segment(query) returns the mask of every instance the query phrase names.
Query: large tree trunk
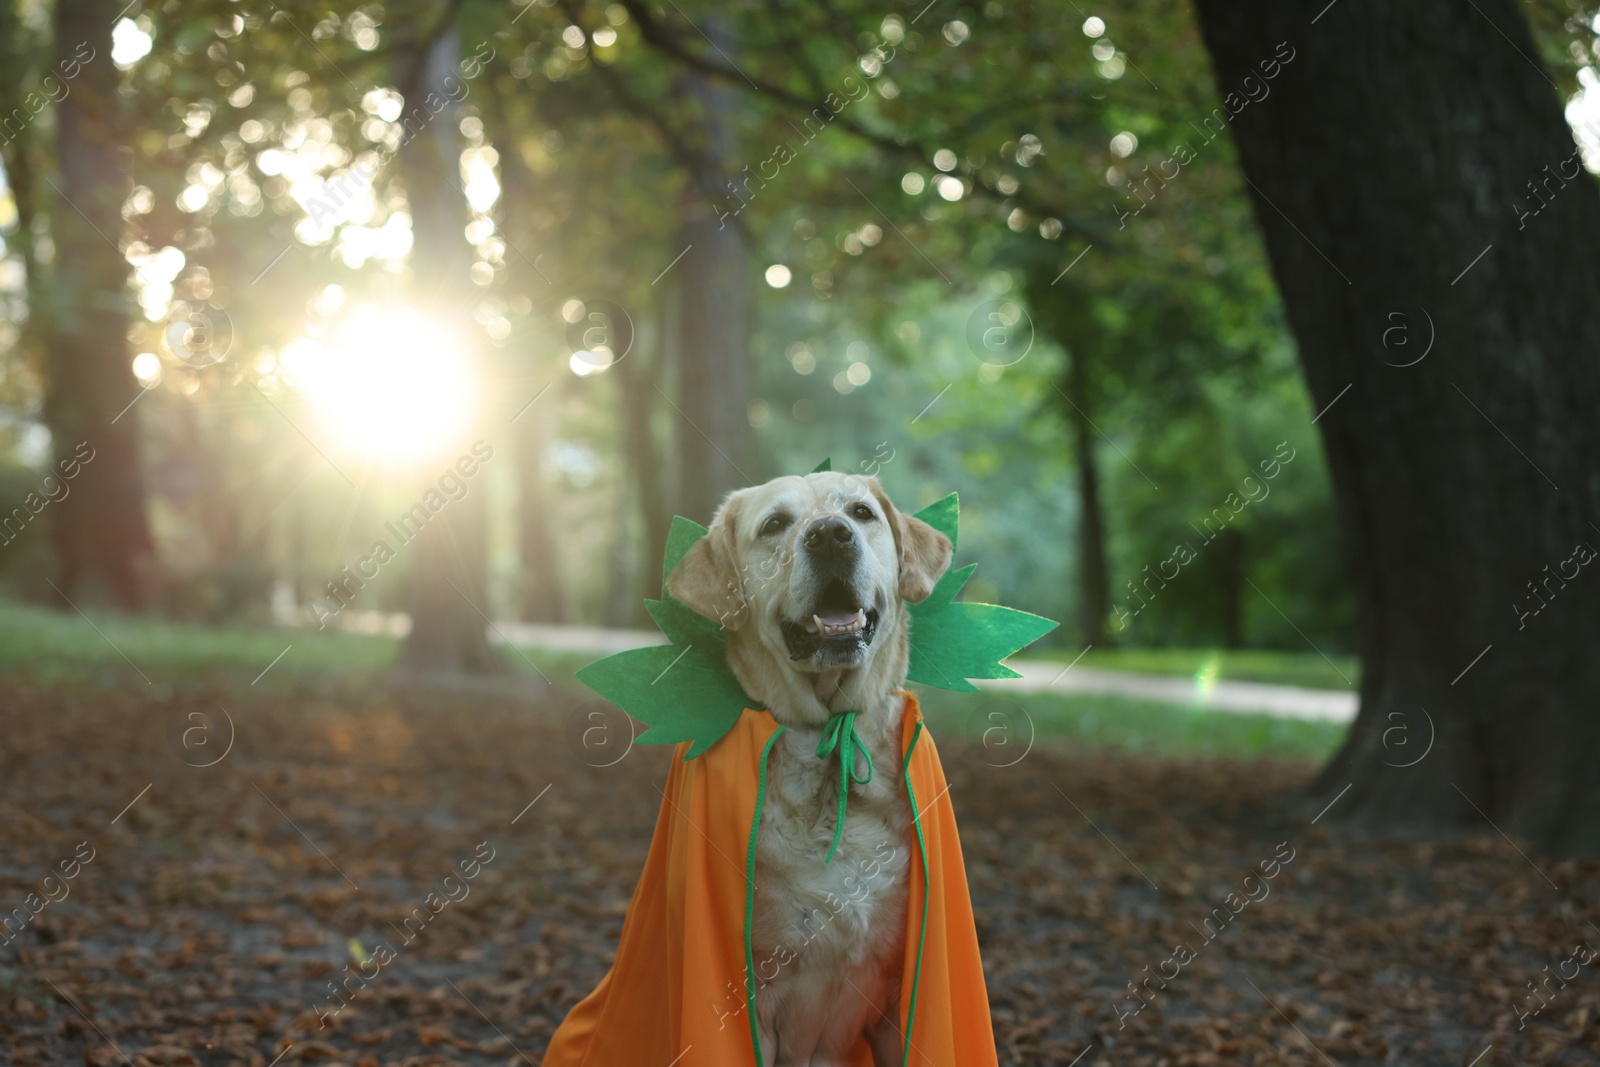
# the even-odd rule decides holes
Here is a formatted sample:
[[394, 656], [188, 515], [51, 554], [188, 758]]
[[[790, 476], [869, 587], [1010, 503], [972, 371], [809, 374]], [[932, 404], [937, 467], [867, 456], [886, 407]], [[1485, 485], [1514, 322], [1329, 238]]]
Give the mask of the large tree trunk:
[[[720, 222], [711, 208], [714, 195], [727, 195], [723, 177], [736, 153], [735, 90], [698, 74], [684, 75], [685, 87], [698, 104], [702, 120], [691, 193], [684, 198], [685, 219], [679, 231], [678, 249], [689, 249], [675, 266], [678, 296], [676, 343], [672, 346], [676, 367], [676, 449], [679, 461], [677, 511], [705, 523], [726, 493], [747, 483], [749, 423], [748, 309], [750, 301], [749, 254], [740, 228], [731, 222]], [[706, 31], [724, 53], [733, 54], [732, 34], [719, 16], [705, 19]]]
[[48, 360], [45, 411], [58, 463], [81, 464], [68, 496], [51, 506], [49, 519], [58, 566], [57, 586], [76, 601], [110, 598], [129, 611], [145, 606], [154, 547], [146, 518], [137, 407], [128, 408], [140, 394], [128, 354], [128, 265], [117, 246], [129, 182], [120, 147], [126, 133], [117, 95], [118, 72], [111, 60], [111, 28], [118, 8], [100, 0], [58, 0], [54, 15], [56, 71], [80, 70], [56, 112], [60, 200], [51, 211], [54, 260], [50, 281], [52, 308], [32, 310], [48, 316]]
[[[400, 150], [399, 161], [411, 214], [414, 241], [410, 256], [414, 308], [436, 315], [461, 336], [476, 369], [482, 363], [470, 341], [477, 336], [470, 319], [470, 256], [463, 232], [468, 217], [459, 179], [459, 116], [444, 83], [455, 84], [459, 34], [453, 26], [436, 37], [424, 53], [403, 55], [398, 60], [397, 81], [405, 100], [404, 124], [414, 116], [421, 127]], [[412, 626], [396, 665], [408, 672], [453, 673], [490, 673], [505, 668], [487, 640], [487, 482], [480, 474], [465, 496], [437, 514], [418, 535], [416, 567], [409, 603]], [[431, 95], [444, 106], [434, 115], [425, 103]], [[440, 472], [456, 458], [452, 455], [439, 458]], [[423, 475], [429, 483], [439, 478], [439, 470]]]
[[[1318, 803], [1353, 785], [1331, 814], [1377, 827], [1486, 828], [1485, 817], [1558, 853], [1600, 849], [1600, 656], [1600, 575], [1582, 567], [1599, 545], [1600, 367], [1592, 356], [1600, 287], [1600, 194], [1574, 158], [1574, 141], [1518, 6], [1510, 0], [1307, 0], [1197, 0], [1201, 24], [1223, 94], [1234, 94], [1234, 134], [1316, 407], [1333, 478], [1356, 603], [1363, 673], [1361, 713], [1345, 745], [1315, 783]], [[1294, 54], [1269, 83], [1261, 65], [1283, 60]]]

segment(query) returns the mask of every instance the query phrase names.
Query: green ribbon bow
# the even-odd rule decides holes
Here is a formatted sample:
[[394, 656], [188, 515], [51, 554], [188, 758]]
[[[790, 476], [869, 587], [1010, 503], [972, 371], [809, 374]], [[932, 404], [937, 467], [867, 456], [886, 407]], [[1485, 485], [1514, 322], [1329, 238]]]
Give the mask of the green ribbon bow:
[[[835, 832], [824, 862], [829, 863], [841, 839], [846, 813], [849, 785], [851, 781], [861, 784], [869, 783], [873, 777], [873, 763], [870, 751], [855, 728], [856, 711], [844, 711], [832, 714], [825, 725], [815, 754], [819, 758], [825, 759], [837, 750], [840, 768], [838, 809]], [[866, 759], [865, 777], [857, 776], [855, 769], [855, 756], [858, 750]]]

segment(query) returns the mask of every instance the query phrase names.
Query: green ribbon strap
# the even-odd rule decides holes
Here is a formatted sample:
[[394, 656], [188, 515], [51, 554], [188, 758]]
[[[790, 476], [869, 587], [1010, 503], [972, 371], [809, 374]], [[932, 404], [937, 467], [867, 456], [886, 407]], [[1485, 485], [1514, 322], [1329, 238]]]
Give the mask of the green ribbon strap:
[[[865, 785], [873, 779], [872, 755], [855, 728], [856, 711], [844, 711], [832, 714], [825, 725], [816, 752], [817, 757], [825, 759], [837, 750], [840, 770], [838, 811], [834, 835], [824, 863], [829, 863], [841, 839], [846, 814], [849, 785], [851, 781]], [[855, 756], [858, 750], [866, 759], [865, 777], [858, 777], [855, 770]]]

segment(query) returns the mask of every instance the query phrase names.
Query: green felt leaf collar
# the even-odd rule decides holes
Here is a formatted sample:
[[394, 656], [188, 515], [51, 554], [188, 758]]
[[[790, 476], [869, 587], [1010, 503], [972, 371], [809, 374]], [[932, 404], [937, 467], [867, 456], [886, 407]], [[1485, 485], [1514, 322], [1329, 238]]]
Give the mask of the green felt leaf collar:
[[[762, 708], [743, 691], [726, 659], [728, 631], [663, 593], [661, 600], [646, 600], [646, 608], [671, 644], [630, 650], [601, 659], [576, 672], [579, 680], [649, 728], [636, 740], [648, 744], [692, 743], [684, 758], [696, 758], [730, 730], [744, 708]], [[910, 605], [911, 624], [909, 680], [931, 687], [962, 692], [977, 691], [971, 680], [1018, 677], [1003, 661], [1059, 625], [1052, 620], [1008, 607], [954, 600], [976, 568], [972, 565], [945, 573], [925, 601]], [[663, 582], [707, 529], [681, 516], [671, 524], [663, 564]], [[959, 519], [958, 495], [952, 493], [916, 513], [917, 517], [957, 542]], [[814, 472], [832, 469], [827, 459]]]

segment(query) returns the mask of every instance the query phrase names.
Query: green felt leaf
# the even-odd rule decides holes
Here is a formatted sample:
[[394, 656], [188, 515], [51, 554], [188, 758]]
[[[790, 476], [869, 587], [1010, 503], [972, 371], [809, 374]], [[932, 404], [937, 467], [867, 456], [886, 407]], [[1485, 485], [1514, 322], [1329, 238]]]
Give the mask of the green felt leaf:
[[1017, 678], [1018, 674], [1001, 662], [1057, 627], [1057, 622], [1023, 611], [992, 604], [954, 601], [954, 596], [967, 582], [976, 564], [946, 574], [924, 602], [910, 606], [911, 631], [908, 679], [932, 687], [961, 692], [976, 691], [970, 679]]
[[674, 516], [670, 528], [664, 555], [663, 570], [663, 583], [694, 544], [708, 533], [708, 529], [682, 516]]
[[[926, 600], [909, 606], [911, 629], [908, 679], [931, 687], [961, 692], [977, 691], [970, 679], [1008, 678], [1020, 676], [1001, 662], [1058, 626], [1056, 622], [1027, 612], [995, 605], [954, 600], [976, 568], [975, 564], [945, 573]], [[958, 496], [953, 493], [916, 513], [916, 517], [946, 534], [954, 546], [957, 541], [959, 518]]]
[[[729, 731], [745, 707], [760, 707], [745, 694], [729, 668], [726, 656], [727, 632], [716, 622], [702, 616], [663, 592], [661, 600], [646, 600], [646, 609], [671, 644], [627, 651], [594, 662], [577, 672], [578, 679], [603, 697], [646, 725], [647, 730], [636, 739], [642, 744], [692, 743], [684, 758], [695, 758]], [[696, 542], [707, 534], [707, 528], [681, 516], [673, 517], [663, 560], [663, 582]]]
[[649, 727], [637, 740], [645, 744], [672, 744], [692, 742], [685, 759], [698, 757], [732, 728], [745, 706], [753, 706], [732, 674], [726, 659], [725, 643], [655, 646], [622, 652], [589, 665], [577, 672], [578, 680]]
[[[586, 666], [576, 676], [586, 685], [648, 727], [636, 740], [647, 745], [691, 742], [684, 759], [692, 759], [707, 750], [731, 729], [744, 709], [761, 707], [742, 690], [726, 660], [728, 631], [663, 593], [662, 600], [646, 600], [646, 608], [671, 644], [621, 652]], [[953, 691], [975, 691], [971, 679], [1017, 677], [1002, 661], [1055, 627], [1055, 621], [997, 605], [955, 601], [976, 567], [971, 565], [945, 574], [925, 601], [909, 607], [912, 619], [909, 680]], [[663, 567], [663, 580], [708, 530], [684, 517], [675, 517], [669, 532]], [[959, 522], [959, 498], [953, 493], [918, 512], [917, 516], [956, 542]], [[826, 459], [817, 470], [832, 469]]]
[[662, 600], [646, 600], [646, 609], [663, 633], [675, 645], [693, 644], [726, 646], [727, 634], [717, 623], [695, 612], [676, 600], [664, 596]]
[[958, 495], [953, 492], [915, 513], [914, 517], [918, 518], [943, 533], [951, 540], [953, 554], [958, 540], [959, 508]]
[[820, 462], [810, 473], [832, 472], [831, 461], [831, 456]]

